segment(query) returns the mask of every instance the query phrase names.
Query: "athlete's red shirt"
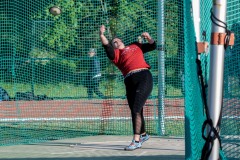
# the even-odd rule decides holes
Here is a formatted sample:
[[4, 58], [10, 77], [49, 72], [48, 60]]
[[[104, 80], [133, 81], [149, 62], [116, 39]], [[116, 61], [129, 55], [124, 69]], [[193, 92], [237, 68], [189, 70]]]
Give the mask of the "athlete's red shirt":
[[121, 72], [122, 72], [123, 76], [126, 76], [129, 71], [141, 68], [150, 68], [150, 65], [146, 63], [143, 52], [141, 48], [142, 45], [140, 44], [132, 44], [128, 46], [127, 46], [123, 49], [116, 49], [114, 50], [115, 54], [115, 56], [113, 60], [112, 60], [114, 64], [118, 67]]

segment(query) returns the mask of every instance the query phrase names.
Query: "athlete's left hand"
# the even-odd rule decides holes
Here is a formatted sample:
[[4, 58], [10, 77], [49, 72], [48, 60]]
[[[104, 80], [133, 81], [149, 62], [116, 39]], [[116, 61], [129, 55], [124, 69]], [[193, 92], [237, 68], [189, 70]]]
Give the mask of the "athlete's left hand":
[[151, 38], [151, 37], [148, 32], [143, 32], [141, 36], [145, 38], [146, 40], [150, 40]]

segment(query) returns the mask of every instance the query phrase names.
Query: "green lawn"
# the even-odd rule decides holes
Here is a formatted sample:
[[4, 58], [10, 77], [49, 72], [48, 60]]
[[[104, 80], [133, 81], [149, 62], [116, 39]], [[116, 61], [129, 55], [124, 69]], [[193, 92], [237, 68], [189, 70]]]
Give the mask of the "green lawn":
[[[5, 89], [11, 97], [15, 97], [16, 92], [31, 92], [33, 89], [35, 95], [47, 95], [48, 97], [61, 98], [82, 98], [87, 97], [87, 88], [82, 85], [78, 85], [66, 83], [52, 84], [37, 84], [31, 85], [33, 84], [15, 83], [0, 83], [1, 87]], [[104, 95], [113, 97], [121, 97], [125, 96], [125, 87], [123, 82], [122, 81], [116, 82], [103, 82], [103, 80], [100, 84], [100, 91], [105, 94]], [[167, 85], [166, 88], [167, 88], [166, 97], [180, 97], [182, 96], [181, 89], [176, 88], [170, 85]], [[157, 97], [158, 93], [158, 85], [154, 85], [152, 93], [152, 96]], [[97, 98], [96, 94], [95, 96], [94, 94], [95, 98]]]
[[[31, 143], [52, 140], [68, 138], [79, 137], [83, 136], [106, 135], [132, 135], [132, 125], [131, 120], [104, 120], [106, 121], [94, 120], [91, 121], [87, 120], [82, 120], [80, 121], [49, 121], [27, 122], [12, 122], [4, 123], [6, 122], [0, 124], [1, 135], [0, 140], [0, 145], [8, 145], [24, 143]], [[165, 129], [166, 133], [164, 136], [177, 136], [184, 137], [184, 125], [183, 121], [167, 121], [165, 125]], [[146, 120], [146, 126], [147, 132], [151, 135], [159, 135], [158, 130], [158, 122], [153, 120]]]

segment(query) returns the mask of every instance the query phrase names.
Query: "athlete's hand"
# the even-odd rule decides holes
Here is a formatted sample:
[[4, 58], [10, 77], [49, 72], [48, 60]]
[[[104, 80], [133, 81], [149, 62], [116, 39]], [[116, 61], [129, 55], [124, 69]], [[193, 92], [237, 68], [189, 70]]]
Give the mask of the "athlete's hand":
[[104, 33], [106, 30], [105, 26], [103, 24], [100, 28], [100, 35], [104, 35]]
[[145, 38], [146, 40], [150, 40], [151, 38], [151, 37], [148, 32], [143, 32], [141, 36]]
[[141, 36], [145, 38], [147, 40], [149, 44], [153, 44], [154, 42], [154, 41], [151, 37], [148, 32], [143, 32]]
[[106, 30], [105, 26], [103, 24], [101, 27], [100, 25], [99, 34], [100, 38], [103, 45], [105, 45], [109, 44], [109, 42], [107, 38], [105, 37], [104, 33]]

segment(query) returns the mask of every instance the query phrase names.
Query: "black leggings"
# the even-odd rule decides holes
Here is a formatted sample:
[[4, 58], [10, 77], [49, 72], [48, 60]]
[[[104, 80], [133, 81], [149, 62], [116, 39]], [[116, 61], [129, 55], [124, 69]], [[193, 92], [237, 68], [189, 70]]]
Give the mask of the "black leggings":
[[148, 98], [151, 93], [153, 86], [153, 80], [151, 72], [148, 70], [144, 70], [133, 74], [132, 75], [127, 77], [124, 81], [126, 88], [126, 94], [130, 110], [131, 110], [132, 119], [133, 129], [134, 134], [138, 134], [139, 135], [145, 132], [146, 132], [145, 127], [145, 123], [143, 113], [143, 107]]

